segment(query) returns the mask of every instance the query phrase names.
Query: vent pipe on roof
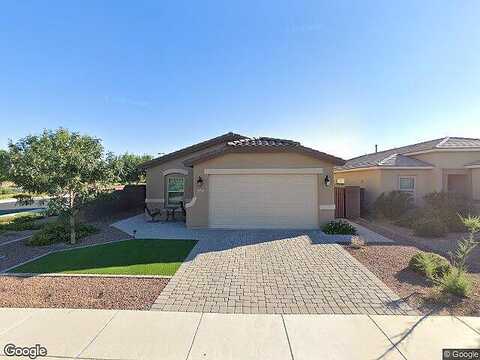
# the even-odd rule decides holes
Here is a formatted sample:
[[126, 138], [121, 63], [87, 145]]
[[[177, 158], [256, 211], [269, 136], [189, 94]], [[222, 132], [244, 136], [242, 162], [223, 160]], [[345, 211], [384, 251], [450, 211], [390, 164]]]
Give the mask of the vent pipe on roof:
[[375, 144], [375, 153], [379, 152], [378, 151], [378, 146], [379, 145]]

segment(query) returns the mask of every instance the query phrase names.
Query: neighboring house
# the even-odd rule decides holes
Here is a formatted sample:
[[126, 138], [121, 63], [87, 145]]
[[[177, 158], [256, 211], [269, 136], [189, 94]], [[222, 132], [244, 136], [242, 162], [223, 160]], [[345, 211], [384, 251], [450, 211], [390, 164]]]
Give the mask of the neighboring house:
[[421, 202], [424, 195], [436, 191], [454, 192], [463, 194], [475, 200], [480, 200], [480, 139], [452, 137], [447, 137], [416, 144], [365, 155], [348, 160], [345, 165], [335, 169], [335, 177], [336, 183], [344, 183], [345, 185], [358, 186], [365, 189], [365, 195], [367, 203], [371, 204], [381, 193], [396, 190], [411, 192], [417, 202]]
[[182, 201], [185, 205], [187, 226], [195, 228], [317, 228], [322, 224], [334, 218], [334, 198], [333, 167], [345, 164], [343, 159], [303, 146], [295, 141], [271, 138], [250, 138], [232, 133], [223, 135], [154, 159], [143, 164], [147, 175], [146, 204], [151, 211], [178, 206]]

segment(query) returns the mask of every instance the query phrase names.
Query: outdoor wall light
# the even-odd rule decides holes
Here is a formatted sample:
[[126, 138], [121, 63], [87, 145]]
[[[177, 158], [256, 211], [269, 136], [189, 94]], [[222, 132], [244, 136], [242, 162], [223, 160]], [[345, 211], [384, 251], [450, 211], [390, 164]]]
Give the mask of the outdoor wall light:
[[197, 186], [200, 187], [202, 186], [204, 181], [203, 180], [201, 176], [199, 176], [196, 183], [197, 183]]
[[328, 187], [330, 186], [331, 182], [330, 178], [327, 174], [324, 179], [325, 186]]

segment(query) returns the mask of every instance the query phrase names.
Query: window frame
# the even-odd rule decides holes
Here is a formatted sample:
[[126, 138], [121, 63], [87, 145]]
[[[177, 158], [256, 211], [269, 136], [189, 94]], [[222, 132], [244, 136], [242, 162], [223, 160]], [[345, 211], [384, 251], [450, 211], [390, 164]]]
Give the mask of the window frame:
[[185, 198], [186, 182], [185, 176], [182, 174], [169, 174], [169, 175], [165, 177], [165, 198], [166, 196], [165, 202], [166, 206], [180, 206], [180, 203], [171, 203], [170, 200], [169, 194], [172, 193], [178, 193], [181, 191], [170, 191], [169, 188], [170, 180], [175, 179], [181, 179], [183, 183], [183, 191], [182, 200], [179, 201], [184, 201]]
[[[413, 196], [415, 196], [416, 190], [416, 176], [410, 175], [399, 175], [398, 178], [398, 191], [412, 193]], [[401, 183], [402, 179], [409, 179], [413, 180], [413, 188], [411, 189], [402, 189], [401, 187]]]

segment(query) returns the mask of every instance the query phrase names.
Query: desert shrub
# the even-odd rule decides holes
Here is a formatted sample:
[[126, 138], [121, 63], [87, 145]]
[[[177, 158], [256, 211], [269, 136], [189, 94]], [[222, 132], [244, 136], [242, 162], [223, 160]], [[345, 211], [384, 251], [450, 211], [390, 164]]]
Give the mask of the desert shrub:
[[434, 280], [442, 277], [446, 274], [450, 272], [452, 267], [449, 261], [445, 258], [435, 253], [427, 252], [419, 252], [412, 257], [409, 263], [409, 269], [424, 275], [428, 278]]
[[376, 217], [383, 217], [390, 220], [395, 220], [399, 218], [407, 212], [413, 208], [413, 198], [411, 194], [406, 192], [396, 191], [386, 193], [382, 193], [376, 200], [373, 205], [373, 211]]
[[[53, 243], [66, 242], [68, 243], [70, 240], [70, 228], [69, 224], [63, 221], [59, 221], [47, 224], [28, 241], [28, 245], [37, 246], [41, 246], [53, 244]], [[77, 224], [75, 229], [78, 240], [95, 233], [98, 231], [94, 226], [86, 224]]]
[[422, 217], [415, 220], [412, 227], [415, 235], [425, 237], [441, 237], [445, 235], [448, 231], [447, 225], [435, 211], [426, 212]]
[[37, 214], [30, 214], [26, 215], [18, 215], [10, 217], [2, 218], [0, 220], [0, 231], [14, 231], [33, 230], [37, 230], [44, 226], [36, 221], [42, 218], [44, 216]]
[[461, 269], [457, 268], [453, 268], [452, 270], [444, 274], [444, 275], [439, 282], [440, 287], [443, 292], [447, 292], [454, 295], [464, 297], [468, 296], [471, 291], [472, 287], [472, 280], [466, 272]]
[[326, 224], [322, 227], [322, 231], [327, 234], [331, 234], [352, 235], [356, 235], [357, 233], [356, 228], [352, 225], [349, 223], [345, 221], [340, 220], [338, 221], [331, 221]]
[[394, 224], [402, 227], [413, 229], [415, 223], [418, 219], [422, 218], [425, 214], [425, 212], [423, 208], [414, 208], [401, 215], [394, 223]]
[[425, 207], [428, 211], [433, 211], [446, 225], [449, 232], [464, 232], [466, 229], [462, 221], [461, 216], [465, 217], [474, 212], [474, 207], [471, 201], [463, 195], [459, 194], [443, 192], [435, 192], [428, 194], [424, 197]]

